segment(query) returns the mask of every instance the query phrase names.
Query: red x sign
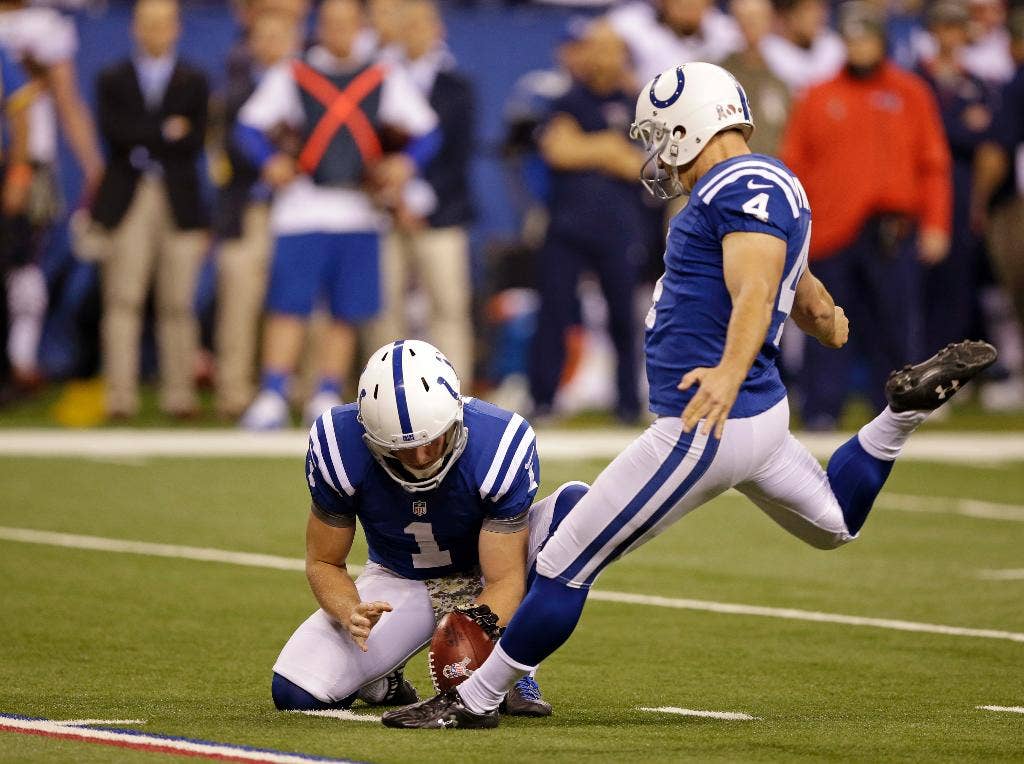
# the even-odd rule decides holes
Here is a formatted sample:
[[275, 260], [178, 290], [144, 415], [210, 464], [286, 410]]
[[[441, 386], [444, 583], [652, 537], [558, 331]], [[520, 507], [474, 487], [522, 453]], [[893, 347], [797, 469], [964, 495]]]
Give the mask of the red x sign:
[[306, 173], [313, 173], [336, 134], [343, 126], [348, 128], [365, 163], [370, 164], [382, 156], [382, 148], [375, 130], [360, 107], [361, 102], [381, 83], [386, 71], [380, 66], [370, 66], [353, 79], [343, 91], [339, 89], [324, 76], [302, 61], [296, 60], [293, 64], [293, 74], [298, 85], [323, 105], [326, 111], [311, 133], [298, 158], [299, 167]]

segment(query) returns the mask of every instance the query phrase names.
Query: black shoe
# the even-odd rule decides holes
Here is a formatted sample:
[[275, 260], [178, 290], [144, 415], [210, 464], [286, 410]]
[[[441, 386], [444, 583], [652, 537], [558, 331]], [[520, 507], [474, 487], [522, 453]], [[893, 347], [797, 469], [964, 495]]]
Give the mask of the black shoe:
[[428, 700], [406, 707], [387, 712], [382, 717], [382, 721], [385, 726], [395, 728], [450, 728], [479, 729], [494, 728], [499, 725], [500, 717], [497, 710], [478, 714], [466, 708], [456, 690], [452, 688]]
[[[360, 689], [357, 694], [358, 699], [362, 700], [367, 704], [373, 706], [404, 706], [418, 702], [419, 697], [415, 689], [408, 680], [404, 679], [404, 666], [387, 675], [377, 682]], [[386, 682], [386, 688], [382, 698], [380, 692], [382, 682]]]
[[970, 380], [993, 363], [997, 357], [997, 350], [987, 342], [967, 340], [949, 345], [927, 360], [891, 373], [885, 387], [886, 396], [893, 411], [898, 412], [914, 410], [929, 411], [936, 409], [947, 401]]
[[521, 678], [507, 694], [499, 709], [500, 712], [511, 716], [536, 717], [546, 717], [552, 715], [552, 706], [542, 698], [540, 689], [534, 678], [528, 675]]

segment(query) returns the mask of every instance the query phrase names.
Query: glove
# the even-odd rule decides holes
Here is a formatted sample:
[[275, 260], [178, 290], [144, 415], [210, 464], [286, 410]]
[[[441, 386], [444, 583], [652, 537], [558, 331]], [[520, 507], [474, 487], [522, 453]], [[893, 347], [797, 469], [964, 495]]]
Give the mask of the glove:
[[455, 610], [471, 619], [495, 642], [499, 639], [504, 631], [504, 628], [498, 626], [498, 617], [487, 605], [483, 604], [470, 607], [456, 607]]

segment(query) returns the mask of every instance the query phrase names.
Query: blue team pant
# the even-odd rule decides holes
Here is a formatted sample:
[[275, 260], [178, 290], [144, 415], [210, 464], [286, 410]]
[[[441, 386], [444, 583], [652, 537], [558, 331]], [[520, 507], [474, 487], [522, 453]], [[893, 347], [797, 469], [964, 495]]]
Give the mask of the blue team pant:
[[537, 270], [541, 304], [537, 330], [532, 343], [529, 368], [531, 395], [538, 406], [550, 406], [557, 391], [565, 361], [565, 339], [567, 330], [578, 320], [576, 294], [580, 276], [584, 270], [593, 271], [598, 278], [609, 310], [609, 332], [616, 351], [617, 361], [616, 381], [618, 394], [617, 411], [630, 419], [640, 414], [637, 384], [638, 365], [633, 298], [636, 282], [637, 261], [642, 255], [642, 242], [628, 230], [596, 232], [606, 235], [571, 233], [555, 229], [550, 231], [538, 257]]
[[330, 233], [316, 232], [281, 236], [276, 239], [265, 307], [270, 312], [308, 318], [319, 299], [326, 303], [333, 318], [354, 323], [370, 319], [379, 312], [381, 305], [379, 250], [379, 235], [375, 232]]
[[926, 269], [924, 277], [925, 349], [931, 352], [952, 342], [958, 342], [968, 337], [978, 322], [978, 295], [984, 269], [984, 248], [980, 237], [972, 231], [970, 223], [971, 165], [970, 160], [957, 160], [954, 166], [953, 187], [954, 191], [951, 245], [948, 257], [937, 265]]
[[830, 349], [813, 340], [806, 342], [802, 381], [804, 400], [802, 413], [805, 424], [824, 426], [837, 421], [852, 389], [852, 381], [858, 361], [863, 361], [867, 368], [866, 392], [877, 410], [885, 407], [884, 385], [890, 371], [922, 360], [922, 309], [920, 297], [922, 270], [917, 260], [916, 231], [908, 224], [897, 234], [877, 217], [868, 221], [855, 241], [826, 258], [812, 261], [809, 268], [823, 283], [850, 319], [850, 340], [842, 349]]

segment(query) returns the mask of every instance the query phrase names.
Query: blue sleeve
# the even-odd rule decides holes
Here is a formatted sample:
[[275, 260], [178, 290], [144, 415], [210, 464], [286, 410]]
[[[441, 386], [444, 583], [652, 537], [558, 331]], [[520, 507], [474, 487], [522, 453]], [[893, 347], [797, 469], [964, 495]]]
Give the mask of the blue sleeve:
[[0, 77], [2, 77], [2, 86], [3, 98], [5, 102], [8, 100], [27, 84], [27, 80], [21, 67], [10, 58], [6, 51], [0, 50]]
[[441, 149], [443, 138], [440, 128], [435, 129], [421, 136], [414, 138], [406, 147], [404, 151], [415, 164], [421, 173]]
[[260, 129], [237, 122], [232, 134], [236, 145], [250, 162], [260, 169], [277, 151], [267, 136]]
[[721, 241], [728, 233], [740, 232], [751, 232], [764, 233], [787, 241], [794, 222], [799, 219], [802, 201], [797, 190], [782, 179], [776, 180], [753, 174], [742, 176], [719, 188], [711, 187], [700, 192], [706, 206], [707, 219], [716, 238]]
[[580, 109], [578, 101], [576, 88], [572, 87], [565, 93], [549, 102], [549, 108], [547, 112], [544, 116], [544, 121], [549, 121], [558, 114], [565, 114], [577, 120]]
[[519, 518], [528, 511], [534, 500], [539, 486], [540, 472], [539, 460], [534, 443], [529, 446], [524, 458], [517, 464], [510, 465], [511, 481], [506, 490], [494, 499], [487, 513], [487, 520], [503, 521]]
[[319, 519], [330, 525], [340, 526], [353, 525], [356, 513], [356, 503], [353, 497], [332, 487], [328, 482], [324, 468], [311, 445], [307, 452], [306, 461], [306, 470], [307, 482], [313, 505], [313, 511]]
[[540, 465], [535, 446], [531, 448], [518, 474], [514, 479], [508, 491], [495, 505], [488, 514], [488, 518], [494, 520], [508, 520], [520, 517], [529, 510], [533, 503], [539, 486], [540, 472]]
[[342, 454], [341, 431], [335, 428], [344, 426], [340, 419], [336, 420], [331, 411], [326, 411], [311, 427], [305, 467], [307, 484], [313, 503], [313, 512], [328, 525], [349, 526], [353, 524], [358, 504], [357, 485], [350, 480]]

